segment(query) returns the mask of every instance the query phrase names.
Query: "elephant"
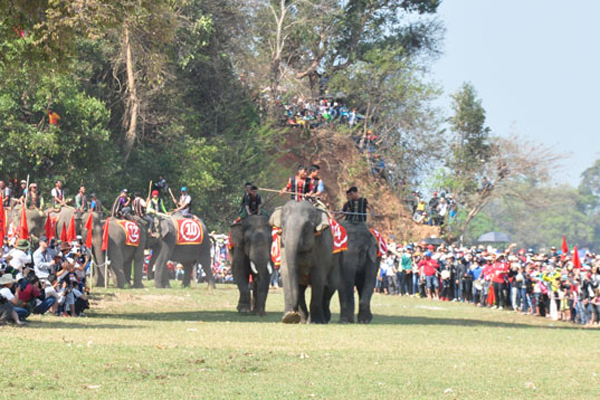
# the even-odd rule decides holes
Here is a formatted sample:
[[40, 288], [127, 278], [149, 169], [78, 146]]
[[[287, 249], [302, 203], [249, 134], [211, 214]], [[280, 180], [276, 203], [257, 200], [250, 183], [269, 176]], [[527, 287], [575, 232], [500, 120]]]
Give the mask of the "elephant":
[[[266, 301], [269, 289], [270, 276], [273, 271], [270, 261], [270, 254], [272, 239], [268, 216], [250, 215], [241, 222], [231, 225], [231, 239], [234, 246], [230, 251], [233, 275], [240, 294], [237, 309], [240, 313], [253, 313], [264, 317]], [[251, 274], [253, 283], [252, 298], [249, 286], [249, 278]]]
[[[339, 270], [342, 254], [333, 254], [333, 238], [329, 229], [329, 220], [327, 212], [313, 206], [305, 201], [298, 202], [290, 201], [281, 208], [275, 209], [269, 221], [270, 225], [282, 228], [281, 247], [281, 258], [282, 262], [280, 270], [283, 282], [285, 309], [281, 322], [288, 323], [308, 322], [309, 316], [312, 323], [329, 323], [331, 316], [329, 307], [331, 299], [339, 283]], [[311, 289], [310, 315], [308, 312], [305, 299], [305, 290], [310, 283]]]
[[[47, 213], [33, 209], [27, 209], [26, 214], [28, 230], [30, 235], [36, 238], [43, 236], [45, 231], [44, 231]], [[7, 211], [8, 221], [12, 223], [14, 227], [19, 227], [20, 223], [22, 210], [20, 205], [13, 208], [9, 211]]]
[[375, 283], [381, 257], [377, 257], [378, 247], [377, 240], [369, 230], [365, 223], [355, 223], [346, 220], [341, 224], [346, 230], [348, 241], [348, 250], [344, 256], [341, 268], [341, 281], [338, 292], [340, 303], [340, 323], [353, 323], [355, 306], [354, 287], [356, 286], [359, 297], [358, 323], [370, 323], [372, 319], [370, 303], [374, 290]]
[[191, 281], [192, 273], [196, 265], [200, 263], [208, 279], [209, 288], [215, 288], [215, 281], [212, 273], [211, 256], [211, 243], [208, 231], [205, 225], [199, 218], [193, 217], [199, 221], [203, 232], [203, 241], [199, 244], [195, 244], [177, 245], [177, 238], [178, 233], [174, 220], [179, 219], [185, 220], [190, 218], [183, 218], [178, 212], [172, 216], [161, 219], [159, 228], [160, 238], [154, 238], [149, 236], [147, 247], [152, 249], [152, 256], [148, 268], [149, 272], [154, 268], [154, 283], [156, 288], [165, 288], [170, 286], [167, 265], [167, 261], [171, 260], [182, 264], [184, 268], [183, 286], [189, 286]]
[[[109, 229], [107, 254], [110, 267], [114, 273], [117, 287], [122, 288], [127, 284], [131, 284], [131, 276], [132, 264], [134, 269], [134, 273], [133, 288], [143, 288], [144, 286], [142, 282], [144, 266], [144, 252], [147, 241], [147, 228], [145, 224], [138, 220], [121, 220], [133, 225], [129, 229], [130, 235], [139, 235], [139, 246], [127, 245], [125, 230], [119, 223], [120, 219], [110, 218], [108, 225]], [[100, 232], [100, 238], [102, 238], [102, 232]]]
[[56, 218], [55, 227], [55, 235], [60, 238], [63, 228], [68, 228], [72, 217], [74, 217], [76, 234], [81, 235], [84, 241], [88, 234], [86, 224], [91, 214], [92, 216], [92, 254], [94, 259], [95, 267], [94, 275], [95, 279], [94, 285], [99, 286], [103, 286], [106, 278], [104, 275], [105, 254], [102, 250], [102, 241], [103, 225], [98, 213], [92, 212], [77, 213], [72, 207], [62, 207], [58, 213], [49, 212], [52, 218]]

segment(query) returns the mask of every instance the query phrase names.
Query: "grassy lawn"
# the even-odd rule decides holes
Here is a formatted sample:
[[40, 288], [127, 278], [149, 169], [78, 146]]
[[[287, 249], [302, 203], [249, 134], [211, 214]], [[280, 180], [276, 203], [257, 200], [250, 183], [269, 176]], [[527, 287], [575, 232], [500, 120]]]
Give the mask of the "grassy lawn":
[[[283, 308], [282, 289], [272, 290], [267, 301], [268, 315], [264, 318], [236, 314], [237, 288], [231, 285], [221, 285], [212, 292], [202, 285], [186, 289], [95, 290], [91, 309], [86, 318], [62, 318], [51, 316], [32, 316], [26, 328], [0, 327], [0, 344], [2, 364], [0, 398], [38, 398], [217, 399], [508, 399], [535, 398], [586, 399], [600, 398], [600, 332], [544, 319], [521, 316], [511, 312], [476, 308], [462, 304], [433, 302], [421, 299], [375, 295], [373, 301], [374, 318], [372, 325], [284, 325], [279, 322]], [[334, 313], [339, 312], [336, 299]]]

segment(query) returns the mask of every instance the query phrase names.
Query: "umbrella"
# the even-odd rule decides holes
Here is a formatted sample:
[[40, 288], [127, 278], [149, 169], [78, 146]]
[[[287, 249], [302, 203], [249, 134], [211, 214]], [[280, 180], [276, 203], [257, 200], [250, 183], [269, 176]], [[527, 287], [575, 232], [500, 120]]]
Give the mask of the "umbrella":
[[483, 234], [479, 237], [477, 241], [479, 242], [494, 243], [506, 243], [511, 241], [511, 239], [509, 235], [505, 233], [499, 232], [489, 232]]
[[430, 237], [425, 239], [421, 242], [423, 242], [428, 245], [438, 246], [445, 242], [440, 238], [432, 237]]

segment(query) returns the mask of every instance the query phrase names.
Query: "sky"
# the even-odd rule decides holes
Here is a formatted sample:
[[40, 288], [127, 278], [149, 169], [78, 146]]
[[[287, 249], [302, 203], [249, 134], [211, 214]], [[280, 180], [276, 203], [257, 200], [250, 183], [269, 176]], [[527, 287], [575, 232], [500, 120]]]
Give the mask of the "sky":
[[600, 157], [600, 128], [598, 122], [598, 107], [600, 103], [600, 54], [599, 50], [600, 30], [600, 0], [584, 0], [573, 2], [550, 0], [444, 0], [437, 13], [446, 27], [443, 54], [432, 68], [432, 78], [444, 88], [443, 105], [449, 115], [451, 111], [449, 94], [458, 90], [463, 82], [472, 82], [487, 113], [486, 123], [495, 134], [506, 135], [516, 133], [523, 138], [548, 145], [556, 152], [568, 154], [555, 178], [557, 183], [565, 182], [575, 186], [579, 186], [581, 173]]

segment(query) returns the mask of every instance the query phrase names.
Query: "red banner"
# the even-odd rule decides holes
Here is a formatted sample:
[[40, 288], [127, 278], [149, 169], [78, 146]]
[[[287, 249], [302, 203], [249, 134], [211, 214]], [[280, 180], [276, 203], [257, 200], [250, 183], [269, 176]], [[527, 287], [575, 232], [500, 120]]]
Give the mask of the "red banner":
[[7, 213], [5, 212], [3, 204], [4, 200], [2, 195], [0, 193], [0, 237], [3, 242], [5, 235], [6, 237], [6, 227]]
[[60, 235], [60, 241], [62, 242], [66, 242], [68, 241], [67, 234], [67, 229], [66, 222], [63, 222], [63, 226]]
[[138, 226], [135, 222], [127, 220], [118, 220], [117, 222], [124, 231], [126, 236], [125, 244], [128, 246], [133, 246], [137, 247], [140, 243], [140, 231]]
[[101, 251], [106, 251], [108, 247], [109, 237], [109, 224], [110, 218], [107, 218], [103, 229], [102, 244]]
[[346, 231], [344, 227], [340, 225], [337, 221], [330, 217], [329, 221], [332, 234], [333, 238], [333, 254], [335, 254], [343, 251], [347, 251], [348, 247], [348, 240]]
[[203, 241], [203, 233], [202, 226], [199, 221], [192, 219], [177, 219], [175, 224], [177, 229], [177, 245], [192, 245], [201, 244]]
[[19, 234], [19, 239], [23, 239], [25, 240], [29, 239], [29, 233], [27, 221], [26, 210], [25, 206], [23, 205], [22, 207], [20, 223]]
[[385, 254], [387, 253], [388, 249], [387, 244], [382, 236], [378, 231], [374, 229], [370, 229], [370, 230], [373, 235], [377, 240], [378, 244], [378, 250], [377, 257], [381, 257]]
[[76, 230], [74, 215], [72, 215], [67, 231], [67, 240], [68, 242], [72, 242], [76, 240], [76, 235], [77, 237]]
[[271, 255], [271, 259], [274, 265], [278, 268], [281, 264], [281, 249], [280, 245], [281, 235], [281, 228], [272, 227], [272, 236]]
[[48, 240], [50, 240], [56, 236], [55, 233], [55, 222], [48, 212], [46, 216], [46, 220], [44, 230], [45, 230], [45, 234]]
[[90, 213], [88, 220], [86, 223], [85, 227], [87, 230], [86, 241], [85, 245], [87, 246], [85, 247], [91, 248], [93, 244], [92, 242], [93, 224], [93, 215], [94, 214]]

